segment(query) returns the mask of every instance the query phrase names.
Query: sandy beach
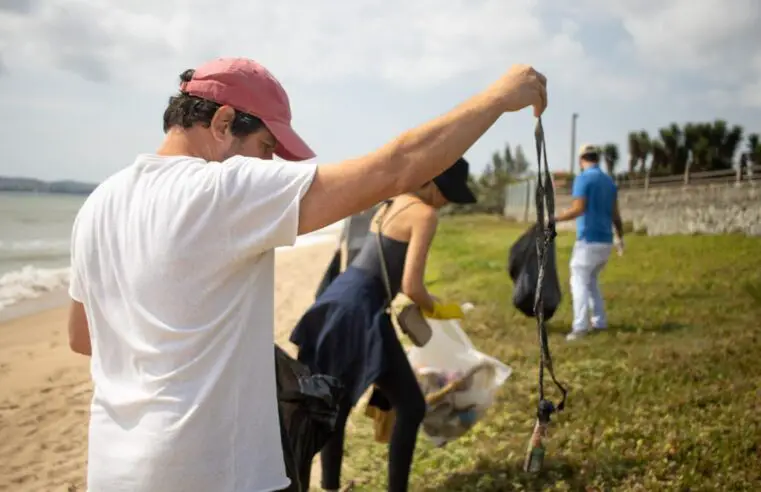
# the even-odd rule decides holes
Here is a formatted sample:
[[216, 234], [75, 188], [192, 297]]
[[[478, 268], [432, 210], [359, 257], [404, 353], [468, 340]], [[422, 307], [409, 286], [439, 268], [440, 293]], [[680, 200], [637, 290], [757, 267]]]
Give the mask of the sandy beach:
[[[58, 307], [0, 323], [0, 491], [83, 491], [86, 473], [87, 427], [91, 389], [88, 358], [72, 353], [68, 347], [66, 331], [67, 308]], [[282, 250], [277, 252], [275, 307], [276, 322], [274, 339], [285, 349], [293, 354], [293, 347], [287, 340], [292, 327], [314, 298], [314, 292], [335, 249], [334, 241], [320, 244]]]

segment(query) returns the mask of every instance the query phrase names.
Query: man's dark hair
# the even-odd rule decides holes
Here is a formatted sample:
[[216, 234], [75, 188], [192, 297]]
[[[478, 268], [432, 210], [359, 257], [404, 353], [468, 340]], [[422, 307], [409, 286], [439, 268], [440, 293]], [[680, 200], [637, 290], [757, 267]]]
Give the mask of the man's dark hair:
[[581, 156], [582, 159], [591, 162], [599, 162], [600, 158], [600, 153], [596, 153], [592, 152], [594, 153], [586, 153]]
[[[177, 95], [170, 97], [169, 102], [163, 117], [163, 129], [166, 134], [171, 127], [178, 126], [187, 129], [191, 128], [196, 123], [208, 128], [214, 115], [221, 105], [212, 101], [194, 96], [181, 91]], [[235, 110], [235, 116], [231, 126], [231, 133], [237, 137], [244, 137], [257, 131], [265, 125], [258, 117]], [[189, 69], [180, 74], [181, 82], [188, 82], [192, 79], [195, 69]]]

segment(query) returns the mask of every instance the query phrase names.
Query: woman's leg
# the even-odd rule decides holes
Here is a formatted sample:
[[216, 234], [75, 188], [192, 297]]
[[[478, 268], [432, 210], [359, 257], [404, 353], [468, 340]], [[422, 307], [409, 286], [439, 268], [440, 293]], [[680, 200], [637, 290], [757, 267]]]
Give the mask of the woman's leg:
[[321, 485], [324, 490], [339, 490], [345, 432], [345, 428], [351, 409], [349, 405], [345, 404], [341, 406], [340, 412], [337, 418], [335, 432], [322, 449], [320, 453], [322, 472]]
[[426, 412], [426, 402], [404, 351], [399, 341], [395, 335], [391, 334], [388, 341], [387, 354], [388, 360], [387, 369], [381, 377], [377, 379], [376, 384], [389, 401], [396, 412], [396, 418], [389, 445], [388, 482], [388, 492], [403, 492], [408, 490], [409, 475], [415, 447], [418, 431]]

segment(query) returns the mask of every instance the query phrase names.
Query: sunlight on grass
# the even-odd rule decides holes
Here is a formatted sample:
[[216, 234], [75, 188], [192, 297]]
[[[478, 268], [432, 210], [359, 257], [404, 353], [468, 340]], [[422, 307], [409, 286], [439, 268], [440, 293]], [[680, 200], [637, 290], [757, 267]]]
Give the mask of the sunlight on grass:
[[[511, 305], [512, 286], [505, 269], [508, 248], [524, 228], [492, 217], [454, 217], [442, 221], [427, 273], [434, 294], [452, 300], [473, 302], [478, 307], [463, 324], [476, 346], [515, 369], [489, 415], [467, 435], [439, 450], [432, 447], [423, 433], [419, 436], [410, 491], [586, 490], [761, 490], [761, 359], [761, 239], [736, 236], [660, 237], [628, 236], [626, 257], [613, 257], [601, 279], [611, 325], [610, 331], [570, 344], [563, 340], [571, 321], [567, 265], [574, 236], [562, 232], [557, 240], [559, 272], [564, 294], [563, 304], [550, 324], [550, 341], [558, 377], [570, 387], [568, 409], [554, 418], [544, 472], [536, 478], [522, 473], [521, 466], [535, 411], [538, 352], [535, 322], [520, 315]], [[353, 416], [343, 475], [362, 484], [354, 490], [385, 490], [387, 446], [373, 442], [371, 421], [357, 410]], [[558, 400], [550, 383], [550, 397]]]

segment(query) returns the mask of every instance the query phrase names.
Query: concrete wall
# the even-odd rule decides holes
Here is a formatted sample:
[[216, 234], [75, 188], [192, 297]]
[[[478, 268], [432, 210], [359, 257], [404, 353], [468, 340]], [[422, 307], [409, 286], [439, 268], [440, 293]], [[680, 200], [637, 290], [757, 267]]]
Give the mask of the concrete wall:
[[648, 190], [621, 190], [618, 197], [624, 221], [633, 223], [635, 231], [645, 232], [649, 235], [680, 234], [707, 234], [742, 233], [761, 237], [761, 183], [744, 183], [739, 185], [731, 184], [693, 185], [685, 187], [656, 188]]
[[[623, 189], [618, 193], [623, 221], [632, 223], [636, 231], [653, 235], [676, 234], [717, 234], [733, 232], [761, 236], [761, 180], [739, 184], [720, 184], [680, 186], [630, 190]], [[527, 182], [509, 186], [505, 215], [519, 221], [535, 219], [533, 183]], [[571, 199], [567, 194], [559, 194], [556, 198], [556, 210], [561, 211], [569, 206]], [[558, 228], [573, 228], [573, 221]], [[527, 192], [530, 199], [527, 206], [526, 200]]]

